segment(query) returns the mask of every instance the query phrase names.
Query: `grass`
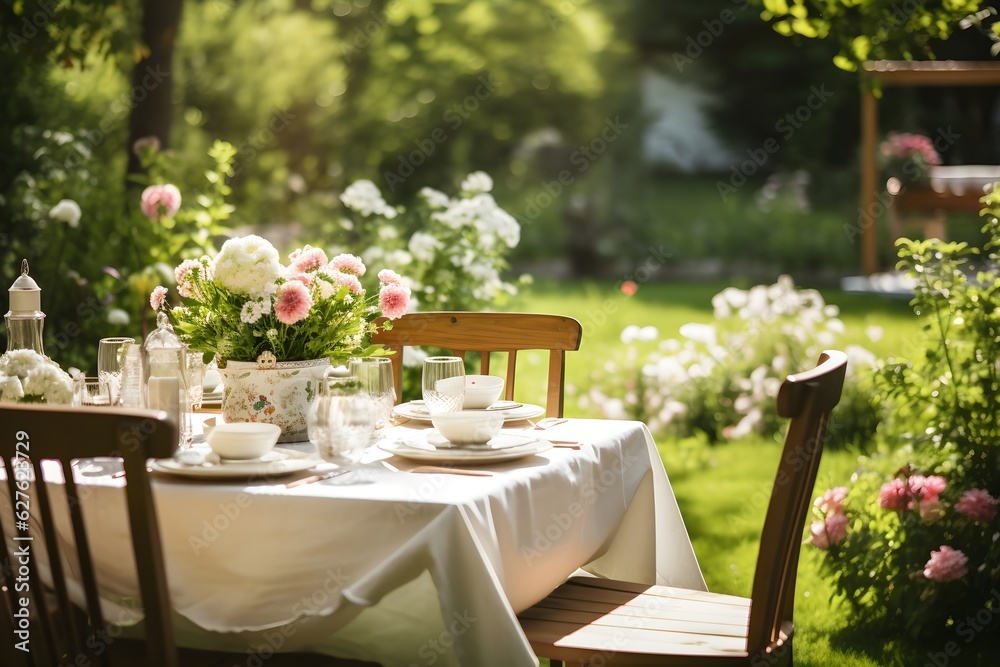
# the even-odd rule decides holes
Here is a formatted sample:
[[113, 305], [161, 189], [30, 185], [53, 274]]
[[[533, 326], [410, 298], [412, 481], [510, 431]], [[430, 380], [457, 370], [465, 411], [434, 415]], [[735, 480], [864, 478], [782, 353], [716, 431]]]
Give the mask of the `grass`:
[[[707, 582], [711, 591], [746, 596], [750, 594], [763, 517], [781, 449], [776, 442], [753, 438], [712, 448], [696, 441], [659, 439], [658, 446]], [[592, 372], [620, 344], [619, 333], [627, 324], [655, 325], [663, 336], [676, 336], [682, 323], [712, 321], [711, 297], [726, 285], [716, 284], [645, 284], [634, 297], [624, 297], [612, 283], [541, 281], [523, 290], [508, 309], [575, 316], [585, 326], [582, 350], [567, 356], [567, 383], [585, 389], [592, 380]], [[821, 553], [807, 546], [803, 552], [798, 574], [795, 612], [796, 628], [795, 660], [798, 667], [880, 667], [888, 664], [909, 667], [984, 667], [1000, 664], [1000, 649], [991, 638], [967, 647], [956, 657], [946, 656], [944, 646], [924, 646], [902, 637], [888, 637], [849, 625], [849, 607], [833, 597], [832, 585], [820, 572]], [[839, 305], [846, 330], [844, 341], [861, 343], [881, 356], [905, 354], [917, 328], [917, 320], [905, 303], [869, 296], [822, 290], [827, 302]], [[855, 453], [829, 450], [824, 453], [817, 485], [818, 491], [847, 481], [856, 466]], [[541, 400], [544, 375], [540, 357], [528, 357], [527, 366], [520, 369], [522, 400]], [[885, 336], [878, 342], [869, 341], [864, 331], [873, 324], [882, 327]], [[567, 416], [590, 416], [567, 399]]]

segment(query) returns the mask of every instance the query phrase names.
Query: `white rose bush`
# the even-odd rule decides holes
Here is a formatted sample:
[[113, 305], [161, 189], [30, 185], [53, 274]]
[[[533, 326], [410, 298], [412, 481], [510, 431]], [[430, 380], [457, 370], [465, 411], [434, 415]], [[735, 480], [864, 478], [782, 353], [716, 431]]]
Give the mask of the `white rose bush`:
[[73, 397], [74, 384], [72, 379], [56, 362], [32, 350], [20, 349], [10, 351], [0, 356], [0, 401], [26, 403], [70, 404]]

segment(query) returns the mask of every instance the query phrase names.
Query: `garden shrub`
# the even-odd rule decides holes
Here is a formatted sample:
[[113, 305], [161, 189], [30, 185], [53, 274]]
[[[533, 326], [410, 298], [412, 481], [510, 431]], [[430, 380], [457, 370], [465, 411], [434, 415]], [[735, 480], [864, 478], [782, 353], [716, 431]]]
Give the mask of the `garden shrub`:
[[[823, 349], [834, 347], [844, 330], [837, 306], [826, 303], [819, 291], [796, 288], [790, 276], [782, 276], [773, 286], [758, 285], [744, 291], [730, 286], [713, 297], [715, 324], [688, 323], [680, 328], [681, 339], [662, 340], [651, 353], [640, 355], [637, 345], [655, 343], [660, 336], [654, 327], [628, 326], [623, 332], [624, 358], [610, 360], [595, 376], [592, 390], [580, 399], [582, 407], [597, 406], [607, 418], [634, 418], [646, 422], [653, 431], [682, 436], [703, 435], [712, 443], [755, 433], [774, 437], [783, 427], [773, 405], [781, 381], [789, 374], [812, 367]], [[875, 409], [871, 401], [871, 369], [876, 362], [874, 355], [859, 345], [848, 345], [845, 349], [849, 357], [848, 374], [832, 440], [836, 443], [860, 444], [869, 441], [877, 423]]]
[[983, 230], [991, 239], [986, 246], [990, 263], [981, 264], [979, 252], [963, 243], [899, 240], [899, 265], [917, 284], [912, 306], [923, 319], [922, 331], [915, 336], [911, 358], [885, 360], [874, 375], [884, 419], [880, 432], [881, 453], [861, 460], [849, 486], [833, 488], [816, 502], [817, 517], [811, 528], [811, 542], [827, 551], [823, 562], [839, 593], [852, 607], [851, 621], [859, 625], [877, 623], [931, 641], [943, 635], [969, 643], [981, 635], [985, 619], [1000, 615], [1000, 526], [996, 518], [1000, 484], [997, 450], [1000, 446], [1000, 275], [997, 270], [1000, 227], [995, 216], [1000, 209], [1000, 193], [996, 189], [984, 198], [990, 217]]

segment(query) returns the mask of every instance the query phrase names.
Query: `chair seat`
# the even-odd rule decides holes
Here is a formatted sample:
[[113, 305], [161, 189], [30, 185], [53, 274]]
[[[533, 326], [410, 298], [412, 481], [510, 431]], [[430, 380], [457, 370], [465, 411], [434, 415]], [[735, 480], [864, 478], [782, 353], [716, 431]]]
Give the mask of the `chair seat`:
[[[339, 658], [318, 654], [296, 653], [269, 653], [265, 651], [259, 654], [260, 662], [268, 667], [380, 667], [377, 663]], [[178, 648], [178, 662], [185, 667], [230, 667], [247, 664], [250, 654], [182, 648]], [[111, 664], [116, 667], [123, 666], [143, 667], [148, 664], [147, 649], [145, 641], [120, 638], [110, 644]]]
[[688, 658], [700, 665], [750, 663], [747, 648], [751, 599], [663, 586], [654, 586], [587, 577], [573, 577], [545, 599], [519, 615], [521, 625], [533, 647], [539, 654], [563, 661], [616, 665], [685, 665]]

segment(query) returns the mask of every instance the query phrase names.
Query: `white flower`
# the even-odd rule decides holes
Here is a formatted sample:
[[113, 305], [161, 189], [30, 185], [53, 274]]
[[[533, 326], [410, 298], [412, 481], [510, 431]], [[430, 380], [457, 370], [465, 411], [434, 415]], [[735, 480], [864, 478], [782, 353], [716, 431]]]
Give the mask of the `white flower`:
[[125, 310], [118, 308], [114, 308], [107, 311], [106, 319], [109, 324], [118, 325], [128, 325], [130, 321], [130, 316]]
[[24, 397], [24, 391], [19, 377], [15, 375], [9, 376], [4, 376], [0, 375], [0, 400], [5, 401], [16, 402]]
[[713, 325], [709, 325], [697, 323], [686, 323], [680, 327], [679, 333], [686, 338], [693, 341], [702, 343], [709, 346], [714, 346], [716, 343], [716, 330]]
[[419, 195], [423, 197], [428, 204], [430, 206], [434, 208], [444, 208], [449, 206], [450, 200], [448, 196], [444, 193], [432, 188], [424, 187], [419, 191]]
[[240, 320], [244, 323], [251, 324], [255, 323], [264, 315], [271, 311], [271, 302], [269, 298], [266, 299], [257, 299], [248, 301], [243, 305], [240, 315]]
[[437, 250], [443, 248], [443, 243], [433, 235], [421, 232], [417, 232], [410, 238], [408, 246], [413, 257], [420, 261], [428, 263], [432, 262]]
[[387, 204], [377, 186], [371, 180], [359, 180], [348, 186], [340, 196], [340, 200], [348, 208], [366, 217], [377, 213], [389, 219], [395, 218], [397, 214], [396, 210]]
[[254, 234], [243, 237], [230, 239], [226, 241], [219, 253], [212, 262], [211, 272], [216, 282], [235, 294], [261, 296], [270, 294], [274, 289], [273, 285], [281, 274], [282, 269], [277, 250], [266, 240]]
[[73, 383], [69, 376], [53, 363], [44, 363], [29, 372], [23, 383], [23, 391], [26, 396], [44, 397], [47, 403], [62, 404], [67, 404], [72, 401], [73, 393]]
[[491, 177], [486, 173], [482, 171], [476, 171], [468, 175], [461, 185], [461, 189], [465, 192], [472, 194], [490, 192], [493, 188], [494, 183]]
[[883, 337], [884, 331], [883, 327], [876, 325], [871, 325], [866, 328], [866, 334], [872, 342], [876, 342], [880, 341]]
[[39, 354], [33, 350], [19, 349], [0, 356], [0, 400], [15, 401], [27, 400], [33, 402], [41, 402], [67, 404], [72, 401], [74, 381], [52, 360]]
[[82, 215], [81, 207], [74, 200], [68, 199], [62, 199], [49, 212], [49, 216], [54, 219], [65, 222], [70, 228], [77, 228]]

